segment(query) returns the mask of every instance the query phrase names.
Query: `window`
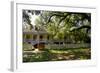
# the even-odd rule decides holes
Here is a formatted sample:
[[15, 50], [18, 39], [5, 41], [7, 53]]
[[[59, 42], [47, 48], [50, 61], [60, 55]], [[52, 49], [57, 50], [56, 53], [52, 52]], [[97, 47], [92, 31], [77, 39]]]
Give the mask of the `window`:
[[40, 35], [40, 40], [44, 39], [43, 38], [43, 35]]
[[47, 37], [48, 41], [50, 39], [48, 35]]
[[37, 35], [33, 35], [33, 40], [36, 40], [37, 39]]
[[59, 42], [54, 42], [54, 44], [59, 44]]
[[26, 35], [26, 39], [30, 39], [30, 35]]

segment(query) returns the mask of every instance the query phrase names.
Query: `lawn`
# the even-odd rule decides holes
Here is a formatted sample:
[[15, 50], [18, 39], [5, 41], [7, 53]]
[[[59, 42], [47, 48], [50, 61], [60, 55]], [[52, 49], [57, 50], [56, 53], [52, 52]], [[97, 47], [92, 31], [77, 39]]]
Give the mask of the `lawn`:
[[23, 52], [23, 62], [36, 62], [51, 61], [57, 61], [72, 60], [82, 60], [91, 59], [91, 52], [90, 48], [64, 48], [62, 49], [45, 49], [41, 51], [37, 52], [29, 51], [31, 52], [25, 52], [27, 53]]

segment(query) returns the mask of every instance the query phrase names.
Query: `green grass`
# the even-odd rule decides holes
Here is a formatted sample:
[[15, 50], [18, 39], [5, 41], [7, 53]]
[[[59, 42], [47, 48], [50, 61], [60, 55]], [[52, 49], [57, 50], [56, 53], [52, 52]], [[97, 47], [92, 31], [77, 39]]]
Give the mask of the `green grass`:
[[23, 62], [37, 62], [50, 61], [56, 61], [69, 60], [82, 60], [91, 59], [91, 52], [89, 48], [66, 48], [62, 49], [48, 49], [50, 50], [46, 49], [43, 50], [39, 53], [35, 53], [29, 54], [28, 53], [26, 57], [25, 58], [23, 54]]

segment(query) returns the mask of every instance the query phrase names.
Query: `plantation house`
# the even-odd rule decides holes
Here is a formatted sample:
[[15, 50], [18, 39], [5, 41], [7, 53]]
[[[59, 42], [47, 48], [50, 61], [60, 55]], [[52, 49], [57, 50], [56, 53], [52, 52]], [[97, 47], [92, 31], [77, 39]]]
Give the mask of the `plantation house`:
[[45, 29], [41, 26], [42, 27], [37, 26], [39, 27], [35, 26], [32, 26], [34, 27], [30, 30], [29, 26], [30, 28], [30, 26], [27, 25], [24, 29], [23, 27], [23, 50], [35, 50], [36, 49], [41, 50], [45, 48], [49, 48], [48, 49], [52, 48], [56, 49], [54, 48], [58, 49], [57, 48], [59, 49], [64, 48], [71, 48], [86, 47], [90, 47], [90, 44], [88, 43], [84, 44], [86, 43], [82, 43], [76, 44], [72, 43], [71, 39], [66, 38], [68, 39], [58, 40], [51, 39], [49, 35]]
[[38, 27], [34, 26], [33, 29], [30, 30], [27, 26], [24, 30], [23, 28], [23, 41], [24, 45], [23, 43], [24, 47], [23, 45], [25, 51], [26, 50], [30, 50], [28, 49], [32, 50], [30, 49], [36, 49], [37, 48], [41, 50], [41, 49], [45, 48], [45, 44], [47, 43], [48, 33], [42, 28], [44, 27]]

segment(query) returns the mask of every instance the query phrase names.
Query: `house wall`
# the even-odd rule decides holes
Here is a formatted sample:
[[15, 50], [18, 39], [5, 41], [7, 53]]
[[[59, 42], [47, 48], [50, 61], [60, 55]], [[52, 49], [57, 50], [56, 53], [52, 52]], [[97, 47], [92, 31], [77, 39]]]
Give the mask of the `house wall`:
[[[42, 43], [41, 45], [41, 43], [37, 45], [33, 45], [32, 43], [37, 43], [34, 41], [46, 41], [47, 39], [47, 34], [38, 34], [40, 35], [34, 34], [23, 34], [23, 38], [24, 42], [23, 41], [24, 45], [23, 43], [23, 49], [26, 50], [31, 50], [36, 48], [41, 49], [45, 48], [45, 43]], [[39, 37], [42, 36], [42, 39]]]

